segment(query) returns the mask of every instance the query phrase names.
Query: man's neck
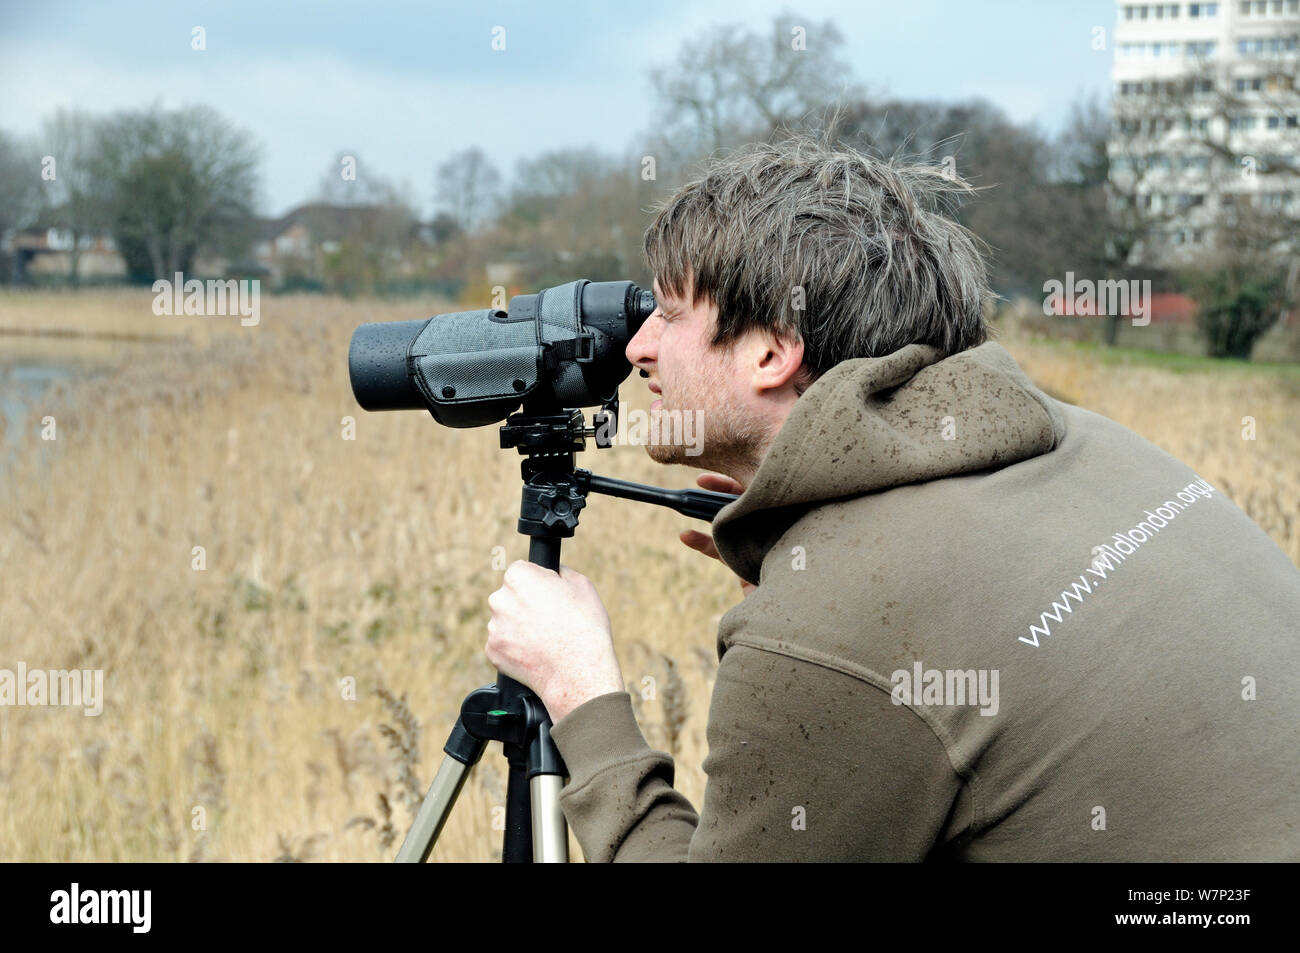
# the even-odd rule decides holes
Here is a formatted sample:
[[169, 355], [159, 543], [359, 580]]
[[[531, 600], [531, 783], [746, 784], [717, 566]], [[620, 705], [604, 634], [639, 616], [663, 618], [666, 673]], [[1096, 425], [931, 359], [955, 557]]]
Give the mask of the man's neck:
[[789, 407], [779, 420], [773, 419], [769, 424], [768, 430], [763, 436], [759, 445], [742, 454], [738, 454], [735, 458], [711, 467], [717, 472], [725, 474], [738, 482], [745, 490], [751, 485], [761, 465], [788, 415]]

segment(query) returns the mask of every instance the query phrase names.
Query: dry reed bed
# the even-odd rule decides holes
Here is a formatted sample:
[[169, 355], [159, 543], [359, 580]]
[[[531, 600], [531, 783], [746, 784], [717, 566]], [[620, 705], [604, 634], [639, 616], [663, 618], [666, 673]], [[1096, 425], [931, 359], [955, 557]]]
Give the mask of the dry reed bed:
[[[0, 860], [378, 860], [391, 858], [431, 777], [463, 694], [493, 678], [483, 655], [487, 595], [500, 584], [499, 557], [524, 558], [527, 544], [515, 531], [519, 497], [518, 456], [498, 450], [496, 429], [448, 431], [420, 414], [365, 414], [353, 402], [344, 367], [349, 333], [362, 320], [402, 320], [442, 310], [437, 302], [361, 303], [310, 297], [264, 298], [261, 325], [245, 329], [229, 318], [155, 318], [148, 293], [0, 297], [0, 320], [148, 331], [180, 327], [186, 346], [115, 346], [116, 373], [52, 391], [30, 414], [26, 457], [0, 478], [2, 667], [104, 669], [106, 701], [100, 717], [54, 708], [0, 708]], [[675, 536], [689, 521], [667, 510], [593, 495], [563, 559], [594, 579], [610, 610], [625, 676], [650, 743], [678, 755], [678, 787], [699, 806], [717, 619], [740, 595], [728, 570], [683, 548]], [[1296, 434], [1283, 432], [1295, 398], [1265, 376], [1232, 380], [1088, 367], [1050, 347], [1011, 345], [1032, 375], [1061, 395], [1121, 421], [1181, 457], [1241, 501], [1298, 563]], [[504, 803], [504, 763], [494, 744], [476, 770], [433, 858], [446, 860], [494, 860], [501, 841], [493, 822]], [[634, 446], [585, 453], [582, 463], [604, 474], [664, 485], [693, 486], [694, 471], [660, 468]], [[1244, 446], [1228, 425], [1231, 416], [1256, 415], [1260, 439]], [[48, 413], [57, 419], [58, 440], [39, 441], [39, 420]], [[356, 440], [342, 439], [346, 416], [356, 420]], [[633, 377], [628, 406], [646, 405]], [[205, 570], [193, 569], [197, 546], [204, 547]]]

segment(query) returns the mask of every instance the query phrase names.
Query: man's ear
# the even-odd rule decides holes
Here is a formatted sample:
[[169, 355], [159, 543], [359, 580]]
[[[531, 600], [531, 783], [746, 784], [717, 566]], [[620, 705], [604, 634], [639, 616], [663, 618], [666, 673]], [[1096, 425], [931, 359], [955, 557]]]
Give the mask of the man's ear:
[[794, 332], [781, 333], [765, 330], [757, 338], [753, 355], [754, 361], [752, 379], [755, 390], [759, 394], [784, 388], [796, 378], [803, 364], [804, 344], [801, 336]]

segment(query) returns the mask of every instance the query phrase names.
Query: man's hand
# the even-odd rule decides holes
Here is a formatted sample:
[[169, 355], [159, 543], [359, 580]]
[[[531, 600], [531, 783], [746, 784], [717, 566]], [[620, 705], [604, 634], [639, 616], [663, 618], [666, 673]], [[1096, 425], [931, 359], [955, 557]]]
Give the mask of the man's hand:
[[[720, 561], [721, 559], [711, 535], [693, 530], [682, 531], [678, 538], [690, 548]], [[703, 474], [697, 478], [697, 484], [704, 489], [717, 492], [740, 494], [745, 488], [737, 481], [727, 476], [714, 474]], [[743, 580], [739, 580], [743, 597], [748, 595], [758, 587]]]
[[488, 623], [487, 659], [499, 672], [528, 686], [538, 695], [555, 723], [588, 700], [608, 693], [626, 691], [613, 644], [609, 617], [591, 581], [564, 564], [559, 573], [520, 559], [506, 569], [502, 587], [488, 597], [491, 617]]

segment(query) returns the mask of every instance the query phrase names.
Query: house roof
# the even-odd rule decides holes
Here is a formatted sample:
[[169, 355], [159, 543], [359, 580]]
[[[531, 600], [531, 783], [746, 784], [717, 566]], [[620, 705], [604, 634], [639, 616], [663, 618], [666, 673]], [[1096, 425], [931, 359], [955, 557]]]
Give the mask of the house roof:
[[350, 236], [371, 231], [387, 216], [392, 214], [392, 207], [376, 205], [343, 206], [319, 202], [305, 204], [293, 209], [280, 218], [263, 218], [258, 220], [260, 240], [273, 240], [294, 225], [302, 225], [316, 241], [340, 241]]

